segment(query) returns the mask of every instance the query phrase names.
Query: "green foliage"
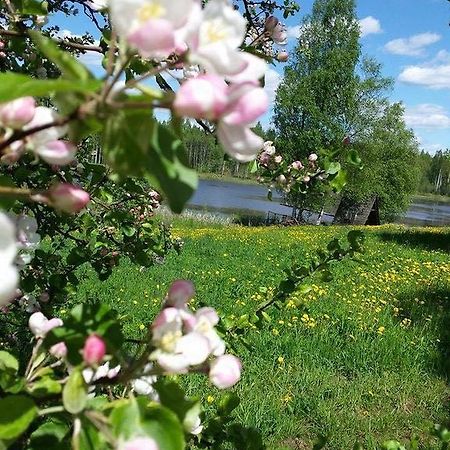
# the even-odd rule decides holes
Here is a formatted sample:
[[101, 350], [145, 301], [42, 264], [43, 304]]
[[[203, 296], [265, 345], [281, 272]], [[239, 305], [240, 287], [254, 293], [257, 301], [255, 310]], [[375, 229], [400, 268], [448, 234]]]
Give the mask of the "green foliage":
[[119, 176], [137, 176], [148, 179], [156, 188], [161, 190], [165, 195], [171, 208], [175, 212], [181, 212], [184, 206], [196, 188], [197, 184], [197, 177], [195, 172], [187, 167], [185, 161], [185, 152], [181, 141], [177, 138], [165, 127], [161, 125], [149, 115], [148, 111], [120, 111], [109, 119], [106, 126], [103, 142], [104, 155], [111, 166]]
[[87, 403], [87, 385], [84, 379], [82, 374], [81, 369], [75, 368], [70, 375], [64, 387], [62, 396], [63, 404], [68, 413], [74, 414], [78, 414], [83, 411]]
[[35, 403], [30, 398], [20, 395], [15, 395], [13, 396], [8, 396], [0, 399], [0, 441], [11, 441], [19, 437], [23, 433], [25, 432], [37, 415], [37, 409]]
[[0, 73], [0, 102], [10, 101], [20, 97], [29, 96], [33, 96], [40, 97], [52, 94], [58, 92], [72, 92], [87, 93], [96, 91], [101, 86], [101, 81], [89, 79], [87, 80], [70, 80], [66, 79], [50, 80], [39, 80], [26, 75], [9, 72], [4, 73]]
[[114, 409], [110, 418], [113, 430], [116, 436], [129, 439], [135, 436], [148, 436], [154, 439], [157, 443], [159, 448], [170, 450], [184, 450], [184, 434], [176, 415], [168, 409], [156, 404], [149, 404], [148, 398], [142, 397], [136, 397], [124, 402]]

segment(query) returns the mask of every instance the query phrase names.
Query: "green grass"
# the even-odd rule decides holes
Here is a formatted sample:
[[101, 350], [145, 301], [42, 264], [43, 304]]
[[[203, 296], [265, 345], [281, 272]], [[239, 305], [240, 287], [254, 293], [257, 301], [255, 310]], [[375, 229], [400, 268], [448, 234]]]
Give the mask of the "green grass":
[[[448, 380], [450, 364], [449, 350], [450, 336], [450, 264], [449, 257], [450, 229], [409, 229], [401, 227], [385, 226], [365, 229], [367, 236], [367, 250], [360, 263], [345, 261], [334, 266], [334, 280], [328, 284], [314, 280], [313, 289], [306, 297], [306, 309], [287, 308], [274, 314], [273, 321], [260, 332], [251, 330], [247, 336], [254, 350], [240, 350], [244, 368], [243, 377], [236, 390], [243, 400], [237, 411], [240, 420], [261, 430], [270, 449], [307, 449], [318, 434], [329, 435], [328, 449], [351, 449], [357, 439], [371, 449], [386, 438], [406, 439], [416, 432], [427, 442], [430, 425], [450, 418]], [[139, 335], [143, 326], [152, 320], [171, 280], [181, 278], [193, 279], [198, 291], [196, 300], [215, 306], [222, 315], [239, 315], [253, 310], [264, 299], [263, 288], [274, 287], [282, 276], [281, 269], [295, 259], [302, 260], [336, 236], [344, 236], [349, 228], [327, 227], [251, 228], [177, 222], [175, 232], [186, 241], [182, 256], [170, 255], [164, 264], [144, 270], [123, 261], [108, 281], [101, 283], [88, 274], [73, 301], [97, 298], [120, 310], [127, 333]], [[211, 395], [217, 401], [221, 394], [202, 378], [194, 377], [188, 385], [189, 390], [204, 389], [203, 401]], [[423, 448], [439, 448], [430, 443]]]
[[450, 196], [446, 195], [442, 195], [427, 193], [429, 194], [416, 194], [413, 198], [414, 201], [418, 201], [437, 202], [441, 202], [450, 203]]

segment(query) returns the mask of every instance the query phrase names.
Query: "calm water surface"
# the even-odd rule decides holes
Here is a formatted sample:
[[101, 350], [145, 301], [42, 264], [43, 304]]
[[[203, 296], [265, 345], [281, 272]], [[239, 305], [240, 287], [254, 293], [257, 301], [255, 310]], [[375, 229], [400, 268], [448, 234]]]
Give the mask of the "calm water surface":
[[[269, 210], [281, 214], [291, 215], [292, 209], [281, 204], [282, 200], [278, 194], [274, 193], [272, 202], [267, 199], [267, 190], [264, 186], [243, 184], [213, 180], [201, 180], [197, 191], [188, 206], [199, 210], [224, 214], [244, 214], [265, 216]], [[450, 225], [450, 203], [427, 201], [422, 200], [413, 203], [405, 215], [397, 221], [401, 223], [411, 225], [440, 226]]]

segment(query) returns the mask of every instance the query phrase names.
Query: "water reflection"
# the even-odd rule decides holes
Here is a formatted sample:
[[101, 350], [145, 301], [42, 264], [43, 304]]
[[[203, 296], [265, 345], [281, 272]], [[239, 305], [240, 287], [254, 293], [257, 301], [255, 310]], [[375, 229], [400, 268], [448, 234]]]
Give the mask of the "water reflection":
[[[290, 215], [293, 209], [281, 204], [282, 199], [275, 191], [271, 202], [267, 198], [267, 190], [264, 186], [243, 184], [210, 180], [201, 180], [197, 191], [188, 206], [199, 210], [229, 215], [237, 213], [241, 214], [266, 216], [268, 211]], [[422, 200], [413, 203], [405, 215], [396, 222], [411, 225], [440, 226], [450, 225], [450, 203], [440, 202], [429, 202]], [[315, 221], [315, 215], [311, 215], [310, 221]], [[327, 222], [332, 219], [324, 217]]]

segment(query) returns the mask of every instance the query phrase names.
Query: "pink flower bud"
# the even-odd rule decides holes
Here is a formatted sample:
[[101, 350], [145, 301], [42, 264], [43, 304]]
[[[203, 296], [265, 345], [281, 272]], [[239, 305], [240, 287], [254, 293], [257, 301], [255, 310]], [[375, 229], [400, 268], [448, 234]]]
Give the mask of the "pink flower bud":
[[157, 443], [153, 439], [149, 438], [142, 437], [138, 437], [123, 443], [119, 447], [120, 450], [159, 450]]
[[58, 166], [65, 165], [71, 163], [74, 159], [76, 152], [76, 146], [67, 141], [57, 140], [55, 141], [48, 142], [43, 145], [36, 148], [36, 153], [45, 161], [50, 164], [53, 164]]
[[82, 210], [90, 201], [90, 197], [88, 193], [81, 189], [67, 183], [63, 183], [52, 186], [48, 193], [50, 201], [53, 207], [59, 210], [69, 213], [76, 213]]
[[67, 354], [67, 347], [65, 343], [64, 342], [60, 342], [50, 347], [49, 352], [51, 355], [59, 359], [64, 358]]
[[215, 75], [210, 74], [208, 75], [201, 75], [195, 78], [189, 79], [183, 83], [177, 94], [173, 105], [178, 115], [199, 119], [216, 120], [222, 115], [226, 108], [228, 100], [227, 95], [227, 91], [228, 87], [224, 80]]
[[270, 32], [272, 32], [275, 28], [278, 25], [279, 21], [275, 16], [270, 16], [266, 19], [265, 24], [265, 29]]
[[302, 165], [301, 161], [294, 161], [291, 165], [292, 169], [297, 170], [301, 170], [303, 167], [303, 163]]
[[342, 142], [343, 144], [343, 145], [347, 146], [351, 144], [351, 140], [349, 136], [345, 136]]
[[232, 355], [223, 355], [214, 360], [211, 364], [210, 367], [209, 377], [211, 382], [220, 389], [225, 389], [230, 387], [234, 385], [239, 381], [241, 374], [241, 368], [242, 368], [240, 360], [236, 357]]
[[256, 121], [259, 117], [267, 111], [269, 103], [267, 94], [264, 89], [253, 83], [244, 83], [236, 85], [231, 85], [229, 89], [229, 104], [222, 120], [229, 125], [249, 125]]
[[317, 161], [318, 157], [318, 155], [314, 153], [313, 153], [309, 155], [308, 159], [310, 162], [314, 162]]
[[97, 335], [93, 334], [86, 339], [85, 344], [83, 350], [83, 359], [86, 364], [91, 365], [98, 365], [103, 359], [106, 353], [106, 346], [104, 340]]
[[0, 41], [0, 49], [4, 49], [5, 45], [6, 44], [2, 41]]
[[186, 307], [186, 303], [194, 297], [195, 293], [194, 285], [190, 281], [184, 280], [175, 280], [171, 285], [169, 289], [167, 297], [165, 302], [165, 306], [171, 306], [182, 309]]
[[277, 55], [276, 59], [280, 62], [285, 62], [287, 61], [289, 57], [289, 53], [286, 51], [280, 51]]
[[168, 20], [155, 19], [148, 21], [128, 35], [128, 42], [137, 49], [141, 56], [146, 58], [167, 56], [175, 50], [175, 36], [173, 27]]
[[18, 129], [29, 123], [33, 119], [35, 112], [35, 101], [33, 97], [23, 97], [7, 103], [0, 104], [0, 121], [5, 127]]
[[282, 174], [277, 177], [277, 182], [280, 184], [285, 184], [287, 181], [286, 177], [284, 177], [286, 176]]
[[274, 42], [280, 45], [285, 45], [287, 42], [287, 33], [286, 28], [283, 24], [279, 23], [274, 27], [274, 28], [271, 34], [271, 36]]
[[47, 319], [41, 312], [36, 312], [30, 316], [28, 324], [31, 331], [35, 336], [37, 338], [44, 338], [48, 332], [54, 328], [58, 327], [63, 325], [63, 321], [58, 318]]

